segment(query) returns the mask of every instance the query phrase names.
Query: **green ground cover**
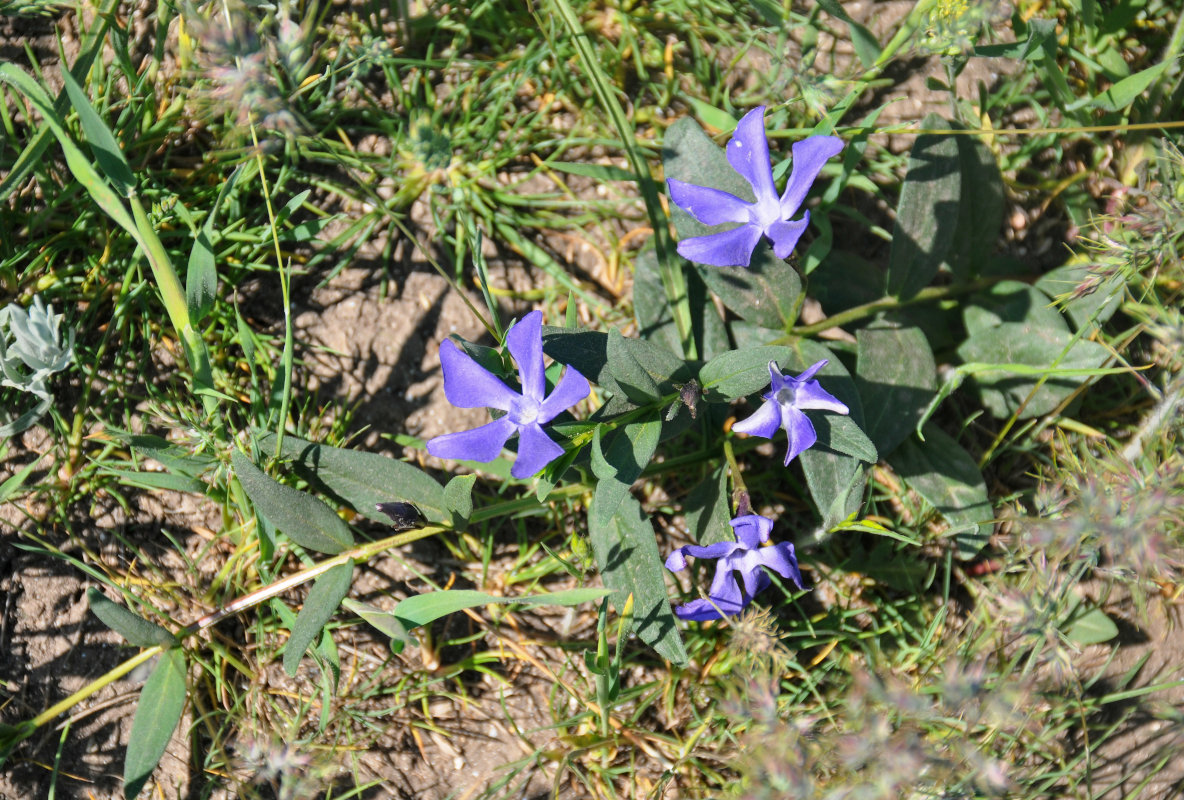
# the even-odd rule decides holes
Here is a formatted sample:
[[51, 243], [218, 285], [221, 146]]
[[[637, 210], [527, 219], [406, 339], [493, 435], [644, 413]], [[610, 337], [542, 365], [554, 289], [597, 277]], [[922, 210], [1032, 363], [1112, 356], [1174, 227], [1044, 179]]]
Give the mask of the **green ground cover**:
[[[1167, 0], [968, 2], [655, 2], [162, 4], [149, 14], [116, 4], [0, 3], [6, 34], [0, 84], [0, 484], [4, 604], [0, 796], [514, 797], [1168, 797], [1184, 788], [1178, 617], [1184, 537], [1184, 463], [1180, 443], [1184, 198], [1184, 19]], [[484, 333], [455, 348], [531, 396], [528, 360], [500, 345], [532, 308], [543, 311], [547, 385], [577, 368], [596, 388], [548, 428], [565, 453], [530, 477], [511, 475], [512, 454], [485, 464], [428, 459], [426, 439], [457, 430], [438, 369], [449, 324]], [[710, 231], [672, 201], [665, 178], [747, 193], [723, 147], [760, 105], [778, 186], [795, 181], [794, 144], [822, 134], [842, 140], [803, 201], [811, 223], [788, 261], [760, 243], [749, 267], [692, 265], [675, 246]], [[362, 272], [373, 303], [417, 320], [440, 429], [377, 428], [367, 409], [389, 398], [334, 392], [294, 317], [326, 313], [318, 293]], [[672, 613], [712, 581], [704, 569], [670, 574], [661, 564], [679, 546], [732, 540], [728, 520], [751, 511], [775, 520], [774, 542], [793, 542], [805, 580], [776, 579], [739, 613], [706, 623]], [[826, 358], [819, 380], [850, 413], [811, 416], [820, 443], [783, 467], [784, 445], [731, 430], [761, 407], [772, 359], [789, 377]], [[456, 744], [497, 724], [512, 747], [476, 779]], [[63, 655], [34, 665], [34, 638], [59, 636], [74, 649], [120, 640], [85, 670]], [[469, 304], [452, 319], [406, 289], [424, 272]], [[84, 602], [88, 614], [67, 627], [21, 615], [35, 591], [50, 609]], [[78, 731], [111, 706], [126, 712], [88, 744]], [[527, 713], [505, 699], [524, 686], [542, 699]], [[409, 396], [412, 378], [396, 374], [392, 391]]]

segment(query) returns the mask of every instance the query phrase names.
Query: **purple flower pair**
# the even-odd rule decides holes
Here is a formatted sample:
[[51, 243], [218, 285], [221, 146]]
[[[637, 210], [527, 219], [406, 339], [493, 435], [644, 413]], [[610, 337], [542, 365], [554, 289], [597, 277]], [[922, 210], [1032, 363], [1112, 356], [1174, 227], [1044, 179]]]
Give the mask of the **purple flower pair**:
[[510, 473], [514, 478], [523, 479], [535, 475], [565, 450], [550, 438], [541, 426], [589, 395], [590, 387], [586, 378], [569, 366], [553, 392], [547, 397], [541, 334], [542, 312], [534, 311], [515, 324], [506, 336], [506, 344], [518, 367], [523, 392], [516, 392], [450, 341], [444, 341], [440, 350], [445, 395], [452, 405], [463, 408], [487, 407], [506, 412], [504, 416], [476, 429], [437, 436], [427, 443], [428, 453], [441, 458], [490, 462], [497, 458], [508, 440], [516, 432], [519, 436], [518, 454]]
[[757, 595], [772, 583], [765, 567], [794, 582], [799, 589], [804, 587], [793, 545], [787, 541], [766, 547], [774, 521], [763, 516], [748, 514], [730, 520], [737, 540], [707, 545], [687, 545], [676, 550], [666, 559], [665, 566], [672, 571], [681, 571], [687, 567], [686, 556], [718, 559], [714, 576], [707, 598], [699, 598], [675, 608], [675, 614], [682, 619], [700, 621], [719, 619], [740, 613]]
[[667, 182], [671, 200], [704, 225], [740, 223], [738, 227], [712, 234], [684, 239], [677, 246], [679, 254], [691, 261], [714, 266], [748, 266], [755, 248], [763, 235], [772, 239], [775, 256], [783, 259], [789, 256], [810, 221], [806, 210], [798, 220], [793, 219], [826, 161], [842, 150], [843, 142], [834, 136], [813, 136], [792, 145], [792, 171], [781, 197], [776, 194], [764, 124], [765, 106], [759, 106], [746, 114], [739, 122], [726, 148], [726, 156], [730, 164], [749, 184], [756, 199], [751, 203], [722, 190], [690, 184], [671, 178]]

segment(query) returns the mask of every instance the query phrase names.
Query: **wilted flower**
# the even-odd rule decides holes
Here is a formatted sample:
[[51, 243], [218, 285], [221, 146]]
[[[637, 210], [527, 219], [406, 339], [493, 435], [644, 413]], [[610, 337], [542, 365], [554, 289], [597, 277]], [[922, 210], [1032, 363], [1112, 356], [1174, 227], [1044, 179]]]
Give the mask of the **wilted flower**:
[[716, 266], [748, 266], [754, 249], [763, 235], [772, 239], [777, 258], [787, 259], [809, 222], [809, 211], [804, 211], [800, 219], [792, 220], [825, 162], [842, 150], [843, 141], [831, 136], [813, 136], [792, 145], [792, 171], [783, 194], [777, 198], [763, 122], [765, 107], [760, 106], [747, 113], [739, 122], [725, 150], [729, 163], [751, 186], [756, 201], [750, 203], [722, 190], [690, 184], [672, 178], [667, 180], [671, 200], [706, 226], [732, 222], [741, 223], [738, 227], [718, 233], [685, 239], [678, 243], [678, 252], [690, 261]]
[[565, 451], [544, 432], [542, 426], [589, 394], [590, 387], [586, 379], [570, 365], [550, 396], [545, 396], [545, 380], [541, 331], [542, 313], [536, 310], [527, 315], [510, 330], [506, 337], [507, 347], [517, 363], [523, 393], [516, 392], [448, 340], [441, 345], [440, 354], [446, 398], [455, 406], [465, 408], [490, 407], [506, 412], [504, 416], [476, 429], [435, 437], [427, 443], [427, 451], [436, 457], [489, 462], [498, 457], [506, 441], [516, 432], [520, 437], [518, 454], [510, 474], [520, 479], [532, 476]]
[[[672, 552], [664, 562], [667, 569], [677, 572], [687, 568], [686, 556], [718, 559], [715, 574], [707, 598], [699, 598], [676, 608], [674, 613], [682, 619], [702, 621], [722, 618], [740, 613], [752, 600], [754, 596], [770, 585], [771, 579], [763, 568], [768, 567], [783, 577], [791, 580], [800, 588], [804, 588], [793, 545], [785, 541], [765, 548], [760, 545], [768, 543], [773, 520], [759, 515], [749, 514], [730, 520], [737, 540], [707, 545], [687, 545]], [[734, 575], [739, 571], [743, 585]]]
[[733, 431], [771, 439], [779, 427], [786, 430], [788, 437], [788, 448], [785, 460], [785, 465], [817, 442], [817, 433], [803, 409], [822, 409], [845, 415], [849, 413], [848, 407], [823, 389], [813, 377], [829, 361], [825, 359], [814, 364], [796, 377], [783, 376], [774, 360], [769, 363], [771, 386], [769, 392], [763, 395], [765, 402], [754, 415], [732, 426]]

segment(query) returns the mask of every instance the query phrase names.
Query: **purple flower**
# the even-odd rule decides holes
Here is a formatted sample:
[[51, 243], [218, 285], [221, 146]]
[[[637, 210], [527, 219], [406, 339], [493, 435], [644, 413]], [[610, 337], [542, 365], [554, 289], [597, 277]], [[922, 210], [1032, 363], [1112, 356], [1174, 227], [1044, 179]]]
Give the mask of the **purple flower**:
[[800, 219], [793, 220], [812, 184], [826, 161], [841, 151], [843, 144], [840, 139], [830, 136], [813, 136], [792, 145], [792, 171], [783, 194], [777, 198], [764, 128], [764, 105], [749, 111], [740, 121], [726, 149], [728, 162], [751, 186], [756, 202], [750, 203], [721, 190], [689, 184], [672, 178], [667, 180], [671, 200], [706, 226], [731, 222], [742, 223], [737, 227], [726, 231], [682, 240], [678, 245], [678, 253], [691, 261], [716, 266], [748, 266], [754, 249], [764, 234], [772, 240], [776, 256], [783, 259], [788, 257], [808, 224], [809, 212], [805, 211]]
[[[740, 613], [758, 593], [770, 585], [771, 579], [762, 567], [766, 567], [804, 588], [793, 545], [785, 541], [766, 548], [760, 545], [768, 542], [774, 520], [758, 515], [750, 514], [733, 518], [730, 523], [735, 531], [736, 541], [722, 542], [706, 546], [688, 545], [673, 551], [664, 563], [667, 569], [676, 572], [687, 568], [686, 556], [718, 559], [708, 598], [699, 598], [676, 608], [674, 613], [682, 619], [702, 621], [722, 618]], [[743, 584], [734, 575], [738, 571]]]
[[511, 471], [512, 476], [520, 479], [532, 476], [565, 451], [544, 432], [542, 426], [566, 409], [588, 396], [590, 389], [587, 379], [570, 365], [550, 396], [546, 396], [541, 330], [542, 316], [541, 311], [533, 311], [515, 324], [506, 336], [506, 343], [518, 366], [523, 393], [516, 392], [480, 365], [449, 340], [442, 342], [440, 353], [445, 395], [452, 405], [463, 408], [490, 407], [506, 412], [504, 416], [476, 429], [438, 436], [427, 442], [427, 451], [436, 457], [489, 462], [497, 458], [506, 442], [515, 432], [519, 434], [518, 454]]
[[823, 389], [813, 377], [829, 361], [825, 359], [816, 363], [796, 377], [783, 376], [775, 361], [770, 361], [771, 388], [763, 397], [765, 401], [754, 415], [732, 426], [733, 431], [771, 439], [779, 428], [784, 428], [788, 436], [788, 451], [784, 462], [786, 466], [798, 455], [812, 446], [817, 440], [817, 433], [803, 409], [822, 409], [845, 415], [849, 413], [848, 407]]

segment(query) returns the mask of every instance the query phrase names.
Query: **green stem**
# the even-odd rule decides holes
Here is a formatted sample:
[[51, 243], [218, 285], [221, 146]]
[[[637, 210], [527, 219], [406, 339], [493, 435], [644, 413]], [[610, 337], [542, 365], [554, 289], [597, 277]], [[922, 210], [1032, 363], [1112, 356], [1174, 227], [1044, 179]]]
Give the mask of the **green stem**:
[[163, 652], [167, 648], [162, 645], [156, 645], [145, 650], [114, 668], [102, 676], [40, 714], [28, 723], [30, 733], [76, 705], [130, 672], [140, 665]]
[[870, 318], [884, 311], [951, 298], [975, 292], [993, 285], [1004, 278], [992, 277], [970, 282], [946, 286], [925, 288], [906, 301], [895, 297], [887, 297], [842, 311], [816, 323], [792, 328], [787, 335], [768, 343], [775, 345], [791, 343], [797, 339], [812, 336], [827, 330]]

